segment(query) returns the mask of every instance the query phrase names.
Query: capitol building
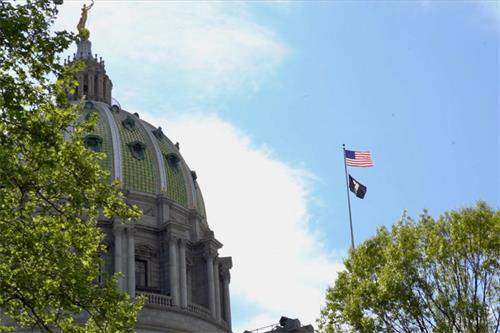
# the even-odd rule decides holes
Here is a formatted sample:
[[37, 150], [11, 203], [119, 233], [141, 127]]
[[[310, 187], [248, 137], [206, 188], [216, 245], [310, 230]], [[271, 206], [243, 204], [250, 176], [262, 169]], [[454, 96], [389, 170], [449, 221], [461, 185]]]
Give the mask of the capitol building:
[[83, 99], [84, 118], [96, 112], [99, 120], [94, 132], [86, 135], [84, 142], [88, 149], [107, 154], [103, 164], [110, 170], [112, 180], [121, 180], [129, 203], [138, 206], [143, 212], [143, 217], [126, 225], [118, 220], [101, 220], [99, 224], [106, 236], [107, 248], [104, 270], [108, 273], [123, 272], [123, 277], [120, 281], [120, 288], [132, 297], [140, 295], [145, 296], [145, 305], [139, 315], [136, 328], [137, 332], [231, 332], [231, 318], [229, 285], [232, 262], [231, 257], [219, 257], [218, 252], [222, 245], [215, 237], [208, 224], [202, 193], [198, 184], [196, 172], [190, 169], [182, 157], [178, 143], [174, 144], [161, 129], [141, 119], [137, 113], [129, 113], [112, 99], [112, 82], [106, 73], [104, 61], [92, 52], [90, 40], [82, 38], [78, 43], [76, 53], [65, 62], [83, 61], [87, 66], [78, 75], [79, 88], [71, 98], [75, 102]]

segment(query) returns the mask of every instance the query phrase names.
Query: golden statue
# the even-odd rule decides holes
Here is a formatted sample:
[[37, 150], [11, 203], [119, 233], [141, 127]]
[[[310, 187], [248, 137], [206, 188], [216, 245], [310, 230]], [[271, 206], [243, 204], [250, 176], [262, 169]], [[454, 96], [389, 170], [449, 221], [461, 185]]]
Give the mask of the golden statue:
[[94, 0], [92, 0], [92, 2], [90, 6], [83, 5], [82, 9], [82, 13], [79, 21], [77, 27], [80, 36], [83, 40], [87, 40], [89, 37], [90, 33], [88, 29], [87, 30], [85, 26], [88, 16], [88, 11], [92, 8], [94, 4]]

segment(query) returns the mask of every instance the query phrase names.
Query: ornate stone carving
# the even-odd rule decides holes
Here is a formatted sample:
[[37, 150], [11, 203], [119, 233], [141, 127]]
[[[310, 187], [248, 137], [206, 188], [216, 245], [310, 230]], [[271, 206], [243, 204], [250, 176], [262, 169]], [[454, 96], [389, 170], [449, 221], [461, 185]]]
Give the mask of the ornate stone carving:
[[216, 250], [212, 248], [205, 248], [202, 253], [203, 258], [207, 260], [211, 260], [216, 258], [218, 254]]
[[232, 267], [232, 261], [231, 257], [222, 257], [220, 258], [219, 259], [219, 269], [221, 277], [228, 282], [230, 282], [230, 278], [231, 274], [230, 275], [230, 270]]

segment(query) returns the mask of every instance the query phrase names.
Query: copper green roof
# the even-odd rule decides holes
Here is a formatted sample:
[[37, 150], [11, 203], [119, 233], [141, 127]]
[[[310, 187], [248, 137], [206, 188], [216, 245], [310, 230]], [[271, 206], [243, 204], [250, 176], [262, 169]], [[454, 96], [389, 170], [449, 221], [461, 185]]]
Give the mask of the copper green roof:
[[180, 159], [177, 164], [176, 164], [167, 158], [172, 155], [177, 156], [176, 149], [164, 136], [163, 138], [159, 139], [159, 144], [162, 155], [167, 173], [167, 177], [169, 186], [167, 188], [167, 196], [172, 199], [184, 205], [187, 205], [187, 199], [186, 180], [182, 170]]
[[[117, 113], [113, 111], [113, 115], [119, 130], [122, 152], [123, 182], [125, 188], [145, 192], [154, 193], [159, 191], [159, 186], [155, 181], [158, 172], [155, 172], [154, 158], [151, 151], [150, 146], [147, 141], [147, 135], [140, 124], [140, 119], [123, 111], [122, 111]], [[134, 157], [130, 144], [142, 143], [144, 147], [143, 158], [141, 159]], [[127, 119], [137, 123], [130, 130], [125, 126], [123, 122]]]
[[[111, 145], [110, 146], [111, 140], [111, 135], [109, 129], [104, 121], [99, 121], [95, 129], [90, 135], [94, 135], [99, 137], [102, 139], [101, 148], [101, 152], [105, 153], [106, 157], [101, 161], [101, 165], [106, 168], [110, 170], [112, 169], [112, 162], [111, 157], [113, 153]], [[97, 113], [101, 119], [101, 116], [98, 111], [94, 108], [90, 109], [86, 109], [84, 113], [84, 117], [88, 117], [93, 113]]]
[[156, 194], [162, 193], [175, 202], [186, 208], [197, 210], [201, 215], [205, 216], [204, 204], [198, 187], [191, 177], [191, 171], [180, 154], [177, 147], [164, 135], [161, 130], [140, 119], [138, 115], [127, 112], [116, 107], [110, 108], [107, 104], [93, 101], [87, 104], [84, 116], [91, 112], [97, 112], [99, 116], [98, 124], [93, 133], [89, 133], [89, 137], [97, 136], [101, 142], [100, 150], [107, 155], [102, 165], [109, 168], [113, 179], [118, 179], [123, 183], [123, 187], [133, 191]]

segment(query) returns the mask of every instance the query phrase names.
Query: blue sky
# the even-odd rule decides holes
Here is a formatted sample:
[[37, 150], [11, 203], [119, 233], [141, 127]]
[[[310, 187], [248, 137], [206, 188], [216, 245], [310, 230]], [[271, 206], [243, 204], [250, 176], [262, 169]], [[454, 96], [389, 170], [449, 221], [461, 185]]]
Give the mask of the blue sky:
[[[108, 72], [114, 84], [113, 95], [126, 110], [138, 113], [153, 124], [162, 126], [173, 141], [180, 141], [181, 151], [190, 166], [197, 171], [206, 201], [209, 223], [224, 246], [223, 255], [233, 255], [232, 299], [234, 332], [272, 324], [282, 315], [297, 316], [304, 322], [314, 322], [323, 303], [324, 289], [333, 282], [350, 245], [342, 144], [353, 150], [371, 150], [375, 165], [372, 169], [350, 168], [350, 173], [369, 188], [364, 201], [351, 196], [356, 243], [371, 237], [379, 226], [394, 224], [405, 209], [415, 218], [425, 207], [434, 217], [447, 210], [473, 205], [480, 199], [499, 209], [499, 53], [500, 13], [499, 3], [458, 1], [354, 2], [155, 2], [97, 1], [88, 21], [94, 51], [105, 58]], [[74, 30], [82, 3], [67, 0], [58, 23], [60, 27]]]

